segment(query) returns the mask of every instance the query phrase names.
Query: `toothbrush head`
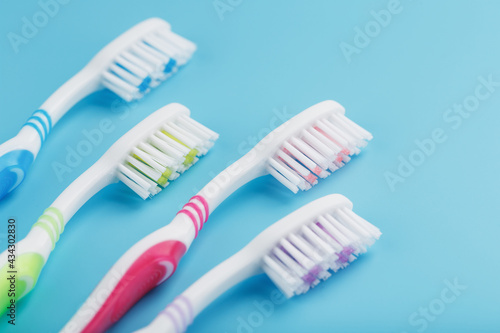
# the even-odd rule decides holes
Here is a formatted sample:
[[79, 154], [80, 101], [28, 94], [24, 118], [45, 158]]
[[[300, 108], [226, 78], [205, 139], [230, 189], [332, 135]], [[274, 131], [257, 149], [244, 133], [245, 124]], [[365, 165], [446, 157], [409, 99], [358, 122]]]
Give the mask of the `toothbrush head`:
[[332, 194], [314, 201], [282, 219], [264, 231], [249, 245], [252, 251], [258, 251], [262, 253], [260, 265], [263, 270], [287, 297], [303, 294], [318, 284], [321, 280], [325, 280], [331, 276], [331, 272], [344, 268], [360, 254], [365, 252], [381, 235], [379, 229], [357, 215], [352, 210], [352, 203], [342, 195]]
[[350, 161], [350, 156], [357, 154], [372, 138], [371, 134], [345, 116], [345, 110], [339, 103], [332, 101], [324, 101], [309, 108], [292, 118], [268, 134], [255, 148], [258, 152], [262, 151], [264, 156], [268, 156], [265, 167], [267, 171], [287, 188], [296, 193], [300, 190], [307, 190], [318, 183], [318, 178], [324, 178], [343, 166]]
[[172, 181], [198, 161], [198, 157], [205, 155], [217, 139], [219, 135], [191, 118], [190, 111], [183, 105], [176, 103], [172, 103], [156, 111], [138, 124], [113, 144], [103, 157], [104, 161], [109, 159], [113, 161], [112, 175], [129, 187], [143, 199], [151, 198], [158, 193]]
[[[0, 200], [6, 195], [12, 191], [21, 183], [34, 160], [43, 142], [59, 118], [80, 98], [95, 90], [109, 89], [123, 99], [128, 102], [142, 98], [145, 94], [175, 73], [179, 67], [183, 65], [189, 60], [196, 48], [195, 44], [172, 32], [168, 23], [158, 18], [151, 18], [136, 25], [118, 37], [101, 50], [87, 65], [83, 70], [64, 85], [43, 104], [41, 109], [36, 110], [22, 129], [31, 128], [23, 133], [0, 145]], [[77, 88], [76, 82], [84, 83], [89, 86]], [[29, 138], [30, 130], [36, 136]]]
[[101, 80], [102, 86], [109, 89], [128, 102], [142, 98], [145, 94], [175, 73], [179, 67], [183, 65], [189, 60], [196, 49], [196, 45], [190, 41], [172, 32], [168, 23], [160, 18], [150, 18], [136, 25], [115, 39], [99, 52], [88, 65], [102, 73]]

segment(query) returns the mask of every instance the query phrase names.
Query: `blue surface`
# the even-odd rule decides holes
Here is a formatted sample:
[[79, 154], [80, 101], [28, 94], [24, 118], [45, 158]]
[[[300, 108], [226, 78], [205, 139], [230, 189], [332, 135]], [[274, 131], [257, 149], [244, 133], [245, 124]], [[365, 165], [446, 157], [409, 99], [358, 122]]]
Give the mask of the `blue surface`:
[[[499, 197], [500, 86], [495, 88], [466, 119], [450, 110], [455, 103], [473, 103], [480, 76], [500, 82], [499, 1], [403, 1], [393, 9], [387, 0], [360, 3], [343, 1], [235, 1], [220, 19], [212, 1], [70, 1], [15, 54], [6, 36], [10, 32], [20, 33], [24, 15], [30, 17], [41, 9], [35, 0], [0, 2], [0, 138], [2, 142], [16, 134], [26, 120], [52, 92], [87, 63], [98, 50], [131, 25], [154, 15], [168, 20], [176, 32], [196, 42], [199, 50], [183, 70], [132, 107], [116, 106], [112, 93], [98, 93], [81, 102], [53, 129], [25, 182], [0, 203], [1, 242], [4, 249], [8, 217], [16, 217], [18, 237], [22, 238], [46, 207], [80, 174], [93, 164], [115, 140], [153, 111], [170, 102], [180, 102], [191, 108], [193, 118], [219, 132], [222, 136], [208, 156], [152, 201], [143, 202], [120, 184], [110, 186], [91, 199], [71, 220], [44, 270], [36, 289], [19, 304], [15, 329], [0, 318], [1, 332], [54, 332], [63, 327], [118, 257], [136, 241], [169, 221], [186, 201], [218, 172], [249, 148], [253, 139], [266, 134], [276, 110], [291, 116], [324, 99], [335, 99], [345, 106], [349, 117], [374, 133], [374, 140], [350, 164], [309, 191], [294, 196], [270, 177], [256, 180], [232, 196], [213, 214], [173, 278], [140, 301], [110, 332], [128, 332], [146, 325], [164, 306], [209, 269], [235, 252], [270, 224], [312, 200], [337, 191], [354, 201], [355, 211], [379, 227], [384, 233], [380, 241], [361, 259], [307, 294], [275, 306], [274, 313], [248, 332], [497, 332], [500, 328], [500, 298], [498, 254], [500, 250]], [[217, 300], [197, 318], [190, 332], [238, 332], [238, 319], [255, 316], [255, 301], [268, 300], [275, 287], [263, 276], [248, 280]], [[58, 177], [52, 166], [54, 162], [64, 163], [68, 149], [74, 149], [85, 137], [82, 131], [96, 129], [103, 118], [111, 119], [113, 130], [69, 172]], [[412, 170], [400, 170], [405, 177], [391, 189], [385, 177], [397, 175], [401, 157], [423, 163]], [[370, 12], [389, 8], [397, 13], [378, 30]], [[467, 286], [452, 302], [445, 280]], [[370, 41], [356, 37], [356, 27], [372, 29]], [[416, 139], [427, 143], [429, 156], [417, 152]], [[436, 314], [426, 319], [417, 312], [430, 306]], [[432, 152], [428, 139], [434, 135], [438, 142]], [[347, 59], [341, 48], [354, 52]], [[489, 90], [478, 88], [481, 98]]]

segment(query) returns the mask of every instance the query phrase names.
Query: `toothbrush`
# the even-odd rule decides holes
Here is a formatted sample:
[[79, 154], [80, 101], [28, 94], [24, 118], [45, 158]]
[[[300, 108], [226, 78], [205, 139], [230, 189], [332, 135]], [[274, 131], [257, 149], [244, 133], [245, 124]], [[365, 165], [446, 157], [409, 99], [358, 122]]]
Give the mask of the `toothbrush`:
[[119, 319], [147, 292], [170, 277], [174, 273], [181, 258], [186, 252], [213, 211], [229, 195], [248, 182], [258, 177], [270, 174], [286, 187], [295, 193], [299, 190], [308, 190], [318, 182], [318, 177], [324, 178], [350, 160], [350, 155], [359, 153], [360, 149], [372, 138], [371, 134], [344, 116], [345, 109], [335, 101], [324, 101], [307, 109], [275, 129], [264, 138], [249, 152], [222, 172], [211, 181], [180, 210], [172, 222], [142, 239], [126, 252], [115, 264], [98, 285], [78, 311], [63, 329], [63, 332], [103, 332]]
[[187, 289], [170, 304], [146, 327], [137, 331], [137, 333], [172, 333], [185, 332], [196, 316], [220, 295], [242, 281], [258, 274], [265, 273], [283, 293], [287, 298], [305, 293], [322, 281], [332, 276], [329, 271], [336, 272], [354, 260], [381, 236], [379, 229], [357, 215], [352, 210], [353, 204], [345, 197], [338, 194], [332, 194], [313, 201], [273, 224], [261, 233], [241, 250], [208, 272]]
[[142, 98], [146, 93], [176, 72], [178, 68], [187, 62], [196, 48], [195, 44], [172, 32], [168, 23], [158, 18], [151, 18], [140, 23], [128, 30], [110, 43], [97, 54], [85, 67], [62, 86], [45, 101], [37, 111], [30, 117], [16, 136], [0, 145], [0, 199], [15, 189], [23, 180], [52, 128], [68, 110], [80, 100], [93, 92], [103, 89], [109, 89], [123, 99], [128, 102]]
[[[129, 131], [110, 147], [108, 151], [92, 166], [72, 183], [52, 204], [35, 223], [26, 237], [18, 243], [15, 249], [9, 249], [0, 254], [0, 313], [5, 312], [11, 300], [19, 300], [32, 290], [36, 283], [42, 269], [66, 225], [81, 206], [95, 194], [108, 185], [120, 181], [129, 187], [143, 199], [153, 197], [183, 172], [199, 160], [197, 156], [205, 155], [219, 135], [190, 118], [190, 111], [182, 105], [174, 103], [162, 108], [152, 114]], [[16, 289], [14, 295], [8, 292], [10, 283], [7, 279], [13, 273], [16, 279]]]

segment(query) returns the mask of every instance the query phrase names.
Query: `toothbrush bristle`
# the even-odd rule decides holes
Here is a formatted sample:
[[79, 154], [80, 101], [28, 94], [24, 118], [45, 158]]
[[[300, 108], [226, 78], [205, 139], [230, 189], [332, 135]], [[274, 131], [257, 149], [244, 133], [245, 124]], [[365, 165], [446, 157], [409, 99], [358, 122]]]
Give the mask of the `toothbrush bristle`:
[[192, 42], [174, 33], [168, 27], [163, 27], [147, 34], [137, 41], [116, 57], [102, 77], [102, 84], [109, 89], [128, 102], [142, 98], [145, 94], [175, 73], [179, 67], [183, 65], [190, 59], [196, 48]]
[[289, 189], [295, 193], [299, 190], [308, 190], [318, 182], [318, 178], [325, 178], [329, 175], [349, 162], [351, 156], [359, 153], [361, 148], [372, 138], [371, 134], [340, 113], [334, 113], [327, 118], [318, 120], [292, 137], [288, 139], [268, 162], [267, 168], [268, 172]]
[[333, 211], [328, 214], [324, 214], [305, 224], [298, 230], [284, 238], [263, 258], [262, 267], [264, 271], [284, 294], [288, 297], [305, 293], [321, 281], [330, 277], [331, 273], [345, 267], [351, 262], [356, 259], [358, 255], [365, 252], [381, 235], [380, 230], [350, 210], [346, 206]]
[[216, 133], [186, 115], [179, 115], [163, 124], [158, 124], [158, 129], [145, 140], [134, 147], [118, 167], [117, 177], [135, 192], [144, 199], [150, 198], [158, 193], [172, 181], [198, 161], [198, 157], [206, 154], [218, 137]]

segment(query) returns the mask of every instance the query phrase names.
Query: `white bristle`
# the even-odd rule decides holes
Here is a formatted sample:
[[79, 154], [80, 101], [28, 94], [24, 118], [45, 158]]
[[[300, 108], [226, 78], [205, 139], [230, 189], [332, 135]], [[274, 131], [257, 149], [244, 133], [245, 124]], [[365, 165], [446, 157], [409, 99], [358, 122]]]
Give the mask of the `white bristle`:
[[159, 139], [163, 140], [164, 143], [168, 145], [168, 146], [181, 153], [184, 155], [188, 153], [189, 153], [190, 150], [191, 149], [181, 144], [175, 140], [168, 136], [163, 132], [158, 130], [155, 134]]
[[181, 36], [175, 33], [170, 30], [168, 30], [162, 29], [164, 30], [159, 30], [158, 33], [168, 40], [172, 41], [175, 44], [186, 52], [189, 53], [193, 53], [196, 49], [196, 45], [192, 42]]
[[170, 133], [183, 142], [187, 145], [194, 148], [198, 149], [200, 155], [204, 155], [206, 152], [203, 146], [204, 139], [192, 135], [188, 132], [183, 130], [174, 124], [172, 123], [168, 123], [162, 126], [166, 131]]
[[311, 185], [303, 178], [298, 176], [296, 171], [291, 168], [282, 161], [278, 159], [276, 159], [277, 164], [281, 167], [284, 172], [289, 174], [291, 175], [286, 177], [290, 179], [295, 177], [297, 181], [296, 185], [302, 190], [307, 190], [311, 188]]
[[267, 166], [266, 169], [269, 173], [279, 181], [286, 187], [292, 191], [292, 192], [297, 193], [299, 189], [298, 188], [298, 187], [280, 173], [270, 166]]
[[330, 173], [327, 171], [323, 169], [303, 153], [289, 143], [285, 142], [282, 149], [286, 149], [286, 151], [291, 156], [289, 157], [295, 158], [295, 159], [321, 178], [326, 178]]
[[196, 48], [194, 44], [179, 36], [171, 32], [168, 28], [162, 27], [156, 31], [150, 32], [135, 42], [115, 57], [114, 61], [102, 75], [102, 85], [114, 92], [124, 100], [129, 101], [140, 99], [148, 92], [177, 71], [179, 67], [183, 65], [189, 60]]
[[286, 252], [290, 254], [306, 271], [310, 271], [315, 265], [315, 263], [305, 255], [301, 252], [287, 240], [285, 239], [280, 242], [280, 243], [282, 247], [286, 250]]
[[114, 64], [110, 67], [110, 71], [118, 75], [118, 76], [113, 76], [108, 72], [104, 74], [105, 77], [109, 77], [109, 81], [117, 80], [119, 76], [120, 77], [121, 77], [123, 82], [129, 82], [132, 87], [136, 87], [140, 85], [142, 82], [144, 80], [132, 74], [116, 64]]
[[138, 147], [145, 152], [149, 154], [154, 161], [166, 167], [167, 165], [171, 165], [171, 169], [177, 170], [176, 162], [175, 159], [163, 153], [162, 152], [151, 145], [150, 144], [140, 143]]
[[204, 155], [213, 144], [212, 136], [199, 135], [199, 131], [191, 131], [189, 127], [184, 124], [188, 123], [201, 129], [201, 124], [186, 116], [182, 115], [169, 120], [164, 124], [158, 124], [158, 130], [150, 135], [130, 149], [129, 155], [127, 155], [117, 169], [117, 177], [145, 200], [157, 194], [173, 180], [177, 178], [180, 174], [198, 161], [197, 155], [203, 154], [197, 149], [202, 149]]
[[209, 134], [203, 131], [197, 127], [195, 127], [192, 123], [181, 117], [179, 117], [179, 123], [181, 124], [187, 129], [191, 132], [194, 132], [197, 136], [203, 138], [204, 140], [208, 140], [212, 137]]
[[371, 134], [350, 120], [340, 113], [332, 113], [326, 118], [318, 119], [285, 141], [274, 157], [269, 159], [267, 168], [268, 172], [284, 185], [295, 193], [299, 190], [308, 190], [317, 183], [317, 178], [324, 178], [350, 161], [350, 156], [358, 154], [361, 148], [366, 145], [366, 141], [372, 138]]
[[284, 266], [288, 268], [294, 275], [299, 277], [303, 276], [307, 274], [307, 270], [300, 265], [296, 260], [279, 248], [274, 248], [273, 253], [276, 258], [284, 264]]
[[349, 140], [343, 135], [337, 131], [336, 130], [335, 126], [330, 122], [328, 120], [320, 119], [317, 123], [319, 130], [323, 131], [329, 138], [331, 142], [332, 139], [336, 141], [340, 147], [345, 147], [349, 149], [355, 148], [350, 141], [352, 141], [353, 140]]
[[146, 190], [136, 183], [122, 174], [123, 173], [118, 173], [118, 179], [128, 186], [129, 187], [137, 194], [142, 198], [145, 199], [149, 198], [151, 195], [150, 191]]
[[146, 178], [142, 177], [142, 174], [137, 171], [133, 168], [128, 165], [122, 165], [121, 163], [118, 167], [121, 174], [122, 174], [128, 178], [142, 188], [148, 191], [152, 189], [153, 188], [157, 187], [157, 184], [153, 182], [148, 178]]
[[208, 136], [208, 139], [214, 141], [218, 139], [219, 135], [215, 132], [200, 123], [197, 122], [193, 120], [189, 117], [181, 114], [180, 119], [182, 120], [186, 123], [188, 123], [193, 127], [197, 129], [201, 132]]
[[310, 178], [311, 176], [311, 172], [306, 168], [299, 163], [288, 155], [282, 150], [279, 150], [277, 154], [278, 158], [279, 158], [283, 161], [292, 169], [296, 172], [304, 179], [311, 182], [312, 186], [313, 185], [318, 181], [314, 181]]
[[344, 226], [349, 227], [356, 231], [357, 234], [365, 240], [369, 240], [371, 237], [370, 232], [365, 228], [361, 226], [352, 219], [343, 211], [340, 210], [335, 213], [335, 216]]
[[160, 70], [160, 67], [155, 68], [155, 67], [145, 61], [141, 58], [135, 55], [128, 51], [122, 53], [123, 58], [134, 64], [143, 70], [149, 73], [154, 73]]
[[333, 234], [337, 235], [336, 240], [340, 245], [344, 247], [353, 245], [354, 243], [348, 236], [344, 234], [345, 230], [339, 230], [336, 225], [327, 220], [325, 216], [319, 216], [318, 221], [326, 230], [329, 234], [333, 235]]
[[329, 148], [316, 138], [309, 132], [303, 129], [302, 133], [302, 137], [303, 141], [310, 145], [312, 147], [322, 155], [328, 160], [333, 161], [337, 155], [337, 153]]
[[268, 161], [271, 167], [275, 169], [286, 178], [293, 184], [296, 186], [300, 184], [300, 179], [298, 176], [294, 175], [293, 171], [290, 171], [290, 169], [285, 167], [282, 163], [280, 163], [274, 158], [270, 158]]
[[318, 165], [324, 170], [328, 169], [328, 163], [329, 165], [327, 158], [322, 155], [317, 151], [309, 145], [304, 142], [303, 140], [296, 137], [294, 137], [290, 140], [293, 145], [296, 148]]
[[336, 249], [332, 247], [327, 243], [308, 226], [303, 226], [301, 231], [305, 239], [307, 240], [318, 249], [322, 252], [328, 262], [335, 261], [338, 259]]
[[180, 53], [163, 39], [156, 35], [152, 34], [144, 38], [146, 43], [147, 43], [158, 50], [162, 52], [166, 55], [172, 58], [176, 58], [179, 59], [180, 57]]
[[169, 59], [160, 55], [159, 57], [157, 52], [151, 48], [147, 49], [145, 44], [141, 43], [142, 44], [137, 44], [132, 47], [131, 51], [136, 55], [144, 60], [153, 66], [157, 70], [162, 70]]
[[148, 77], [148, 72], [144, 70], [137, 65], [129, 61], [122, 56], [118, 56], [115, 61], [116, 64], [121, 67], [128, 71], [132, 74], [136, 76], [140, 79], [141, 79], [141, 82]]
[[282, 291], [288, 297], [303, 294], [323, 280], [331, 276], [330, 270], [334, 272], [349, 265], [359, 253], [363, 253], [381, 234], [379, 229], [357, 215], [346, 207], [339, 207], [332, 211], [321, 215], [312, 220], [306, 222], [297, 230], [279, 241], [269, 253], [263, 257], [261, 264], [263, 270]]
[[312, 246], [305, 240], [300, 236], [293, 234], [291, 234], [288, 238], [293, 245], [306, 256], [311, 260], [315, 262], [316, 265], [320, 265], [325, 268], [327, 268], [328, 267], [324, 265], [324, 258], [316, 252]]
[[152, 146], [162, 152], [166, 155], [172, 157], [170, 158], [176, 159], [181, 158], [185, 154], [184, 152], [179, 150], [175, 147], [171, 145], [167, 142], [162, 137], [156, 133], [155, 134], [155, 135], [150, 136], [149, 140], [150, 140]]
[[138, 158], [131, 156], [127, 156], [126, 160], [125, 161], [127, 162], [133, 167], [146, 176], [151, 179], [160, 179], [163, 173], [159, 171], [150, 166], [146, 163], [145, 163]]
[[292, 297], [297, 289], [303, 284], [301, 280], [296, 276], [292, 275], [286, 267], [277, 260], [269, 256], [265, 256], [263, 260], [264, 263], [263, 268], [264, 271], [276, 284], [278, 280], [280, 283], [278, 286], [287, 297]]
[[159, 61], [161, 61], [163, 67], [164, 66], [169, 62], [171, 58], [163, 53], [162, 53], [146, 43], [142, 42], [137, 45], [137, 49], [142, 51], [137, 51], [140, 52], [146, 52], [151, 57], [153, 57]]
[[137, 98], [140, 94], [139, 90], [134, 86], [120, 77], [116, 76], [109, 72], [103, 74], [103, 76], [106, 80], [105, 79], [105, 84], [107, 84], [107, 87], [116, 87], [117, 89], [116, 93], [121, 95], [119, 97], [126, 98]]

